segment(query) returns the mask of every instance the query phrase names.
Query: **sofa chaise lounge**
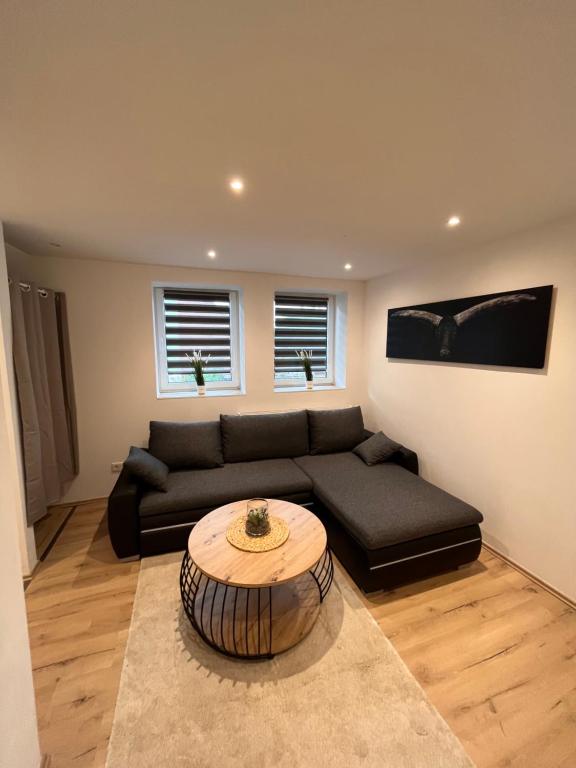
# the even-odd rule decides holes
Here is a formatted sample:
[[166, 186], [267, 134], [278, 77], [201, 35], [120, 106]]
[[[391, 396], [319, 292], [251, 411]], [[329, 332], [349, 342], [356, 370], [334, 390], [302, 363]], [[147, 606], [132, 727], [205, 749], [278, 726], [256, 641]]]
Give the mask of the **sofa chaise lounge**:
[[119, 558], [153, 555], [185, 548], [190, 530], [201, 517], [223, 504], [252, 497], [279, 498], [307, 506], [325, 522], [331, 549], [364, 591], [373, 591], [449, 570], [476, 559], [480, 551], [482, 515], [474, 508], [419, 477], [416, 453], [388, 440], [387, 460], [367, 463], [363, 447], [379, 441], [364, 426], [360, 407], [346, 409], [238, 416], [222, 415], [220, 421], [179, 423], [153, 421], [150, 425], [149, 454], [167, 466], [164, 490], [153, 489], [141, 479], [127, 460], [108, 501], [108, 524], [112, 545]]

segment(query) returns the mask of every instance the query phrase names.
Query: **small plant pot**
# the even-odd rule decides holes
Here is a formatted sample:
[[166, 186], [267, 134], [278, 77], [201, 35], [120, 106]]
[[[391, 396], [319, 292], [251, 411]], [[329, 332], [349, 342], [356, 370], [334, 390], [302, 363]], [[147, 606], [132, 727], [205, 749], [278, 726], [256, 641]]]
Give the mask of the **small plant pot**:
[[258, 537], [267, 535], [270, 531], [270, 523], [268, 515], [268, 502], [264, 499], [252, 499], [247, 502], [247, 513], [245, 529], [247, 535], [253, 537]]
[[313, 390], [314, 386], [313, 380], [307, 380], [306, 383], [306, 389], [310, 391], [311, 390]]
[[197, 392], [198, 396], [205, 396], [206, 392], [206, 386], [204, 385], [197, 385]]
[[263, 523], [259, 523], [255, 524], [248, 520], [247, 519], [245, 530], [247, 535], [251, 537], [259, 537], [267, 535], [270, 531], [270, 524], [268, 520]]

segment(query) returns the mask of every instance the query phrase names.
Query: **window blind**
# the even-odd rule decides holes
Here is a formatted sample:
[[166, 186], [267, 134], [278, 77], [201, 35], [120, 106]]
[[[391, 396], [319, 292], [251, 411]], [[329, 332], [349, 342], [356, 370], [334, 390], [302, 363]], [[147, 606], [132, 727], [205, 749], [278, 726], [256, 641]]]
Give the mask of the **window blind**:
[[328, 366], [328, 341], [329, 297], [310, 297], [303, 295], [276, 294], [275, 299], [275, 332], [274, 357], [275, 379], [302, 378], [303, 374], [302, 366], [296, 354], [300, 349], [312, 350], [312, 368], [315, 378], [326, 378]]
[[229, 292], [224, 292], [176, 289], [163, 289], [164, 325], [168, 379], [170, 383], [181, 381], [183, 375], [190, 376], [192, 372], [186, 353], [192, 355], [193, 350], [201, 350], [204, 358], [210, 355], [205, 371], [207, 381], [230, 381], [232, 377], [231, 338], [231, 298]]

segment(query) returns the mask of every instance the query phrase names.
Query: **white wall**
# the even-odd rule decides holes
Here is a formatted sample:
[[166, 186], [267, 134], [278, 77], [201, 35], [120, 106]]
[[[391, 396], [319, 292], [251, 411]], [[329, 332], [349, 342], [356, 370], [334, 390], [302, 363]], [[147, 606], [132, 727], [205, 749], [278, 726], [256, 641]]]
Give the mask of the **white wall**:
[[[68, 495], [68, 501], [107, 496], [115, 479], [110, 470], [110, 462], [124, 460], [130, 444], [146, 445], [149, 419], [184, 420], [214, 419], [221, 413], [264, 410], [281, 410], [311, 407], [339, 407], [362, 402], [365, 393], [362, 374], [363, 315], [364, 283], [350, 280], [307, 279], [267, 274], [205, 270], [62, 258], [32, 257], [8, 246], [8, 262], [11, 273], [66, 292], [67, 299], [78, 417], [81, 470]], [[198, 398], [156, 399], [152, 305], [152, 283], [157, 281], [181, 283], [236, 286], [243, 290], [246, 367], [246, 395]], [[347, 388], [329, 391], [278, 393], [273, 392], [273, 295], [275, 290], [299, 288], [348, 292], [347, 330], [348, 346]]]
[[[368, 282], [366, 300], [366, 339], [368, 391], [367, 422], [416, 450], [420, 454], [423, 476], [479, 508], [485, 516], [484, 535], [487, 542], [571, 598], [576, 598], [576, 262], [576, 219], [509, 238], [459, 258], [397, 273]], [[388, 308], [548, 284], [555, 285], [547, 369], [540, 371], [389, 360], [385, 357]]]
[[1, 222], [0, 224], [0, 332], [2, 336], [2, 350], [0, 354], [0, 365], [2, 369], [2, 379], [3, 395], [6, 406], [6, 418], [10, 420], [6, 425], [6, 447], [10, 454], [10, 462], [1, 464], [2, 477], [9, 474], [13, 483], [12, 509], [17, 529], [21, 563], [23, 576], [30, 576], [37, 562], [33, 525], [28, 527], [26, 516], [26, 508], [19, 419], [12, 353], [12, 332], [10, 302], [7, 269], [7, 262]]
[[0, 329], [0, 582], [0, 768], [36, 768], [40, 762], [35, 706], [22, 577], [22, 564], [19, 554], [19, 541], [18, 522], [22, 521], [21, 481], [11, 399], [13, 391], [10, 345], [9, 309], [5, 255], [0, 224], [0, 294], [1, 304]]

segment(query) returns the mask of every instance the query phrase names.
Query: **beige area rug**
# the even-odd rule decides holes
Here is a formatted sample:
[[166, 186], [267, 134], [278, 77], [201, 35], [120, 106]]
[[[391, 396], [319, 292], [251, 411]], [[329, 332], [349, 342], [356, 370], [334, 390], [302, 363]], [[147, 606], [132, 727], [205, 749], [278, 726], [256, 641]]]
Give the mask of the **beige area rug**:
[[381, 768], [471, 768], [472, 762], [363, 605], [342, 576], [336, 578], [312, 632], [296, 647], [267, 661], [247, 662], [227, 658], [206, 647], [191, 627], [180, 605], [179, 582], [180, 554], [143, 559], [108, 754], [107, 768]]

